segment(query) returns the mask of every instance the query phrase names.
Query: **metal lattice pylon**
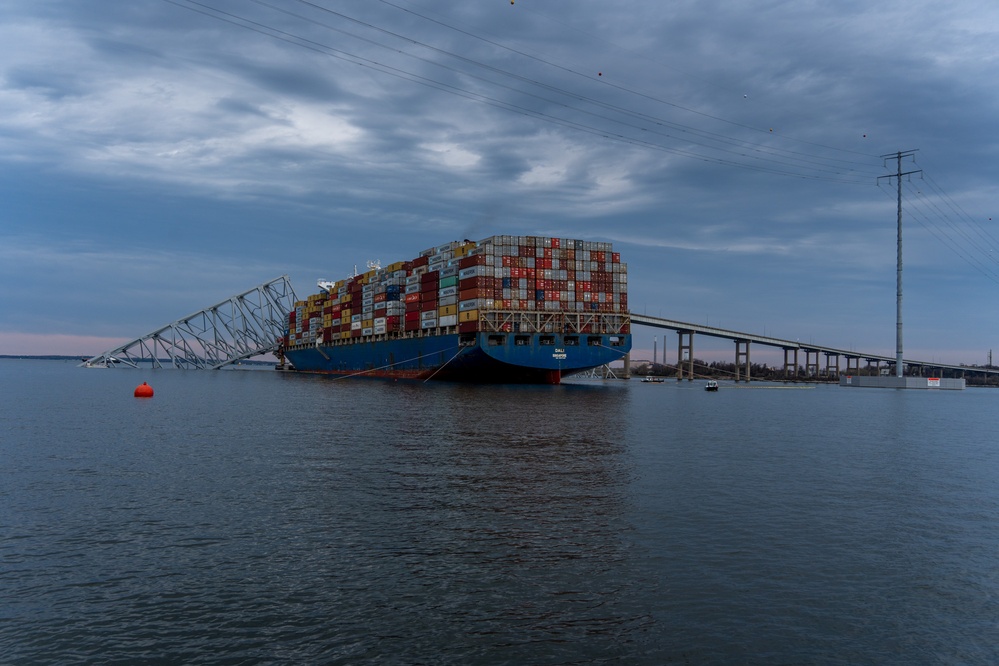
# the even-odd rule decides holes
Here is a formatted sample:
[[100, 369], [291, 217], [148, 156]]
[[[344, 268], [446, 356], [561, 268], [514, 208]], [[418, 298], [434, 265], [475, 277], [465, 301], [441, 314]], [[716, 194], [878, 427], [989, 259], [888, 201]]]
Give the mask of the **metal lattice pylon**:
[[216, 369], [241, 360], [277, 350], [283, 341], [288, 315], [297, 299], [287, 276], [282, 276], [183, 318], [116, 348], [87, 360], [83, 365], [87, 367], [112, 367], [119, 365], [137, 367], [140, 362], [149, 363], [158, 369], [167, 365], [180, 368]]

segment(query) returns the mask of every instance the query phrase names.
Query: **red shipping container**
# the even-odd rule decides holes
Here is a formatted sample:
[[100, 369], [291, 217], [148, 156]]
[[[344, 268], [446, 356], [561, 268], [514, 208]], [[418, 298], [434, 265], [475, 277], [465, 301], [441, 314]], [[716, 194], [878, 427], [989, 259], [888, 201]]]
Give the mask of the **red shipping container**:
[[421, 323], [419, 319], [415, 321], [406, 321], [404, 325], [404, 330], [408, 332], [411, 331], [418, 331], [421, 327]]
[[436, 299], [428, 301], [421, 302], [421, 311], [424, 312], [435, 310], [438, 308], [438, 301]]
[[421, 275], [421, 285], [425, 285], [429, 283], [437, 283], [439, 280], [439, 271], [431, 271], [433, 272], [428, 272]]
[[561, 239], [557, 238], [552, 238], [551, 241], [552, 248], [557, 249], [561, 247], [560, 243]]
[[479, 265], [485, 265], [485, 255], [472, 255], [461, 258], [458, 265], [459, 269], [463, 269]]
[[463, 301], [481, 298], [488, 298], [493, 293], [492, 290], [474, 288], [460, 291], [458, 301]]
[[405, 299], [404, 300], [406, 304], [413, 303], [418, 303], [420, 300], [420, 292], [414, 292], [405, 295]]
[[405, 310], [407, 312], [419, 312], [422, 304], [418, 301], [414, 301], [416, 302], [406, 303]]
[[405, 321], [408, 322], [413, 322], [411, 321], [419, 322], [421, 318], [420, 311], [416, 310], [411, 312], [407, 311], [405, 315]]
[[462, 290], [474, 288], [492, 288], [493, 286], [494, 279], [489, 277], [471, 277], [459, 280], [459, 290]]
[[479, 321], [473, 321], [471, 322], [459, 322], [458, 327], [459, 333], [471, 333], [479, 331]]

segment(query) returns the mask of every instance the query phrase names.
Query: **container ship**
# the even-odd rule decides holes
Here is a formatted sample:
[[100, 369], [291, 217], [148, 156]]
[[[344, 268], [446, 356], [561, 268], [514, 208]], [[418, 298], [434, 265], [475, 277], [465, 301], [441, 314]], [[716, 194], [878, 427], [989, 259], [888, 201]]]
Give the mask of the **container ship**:
[[367, 271], [336, 282], [319, 280], [319, 292], [296, 304], [288, 316], [286, 337], [279, 352], [280, 366], [295, 371], [337, 375], [489, 383], [528, 383], [559, 384], [562, 378], [619, 360], [631, 350], [631, 340], [627, 298], [627, 268], [609, 243], [531, 236], [495, 236], [478, 241], [455, 241], [422, 251], [415, 259], [385, 266], [370, 263]]

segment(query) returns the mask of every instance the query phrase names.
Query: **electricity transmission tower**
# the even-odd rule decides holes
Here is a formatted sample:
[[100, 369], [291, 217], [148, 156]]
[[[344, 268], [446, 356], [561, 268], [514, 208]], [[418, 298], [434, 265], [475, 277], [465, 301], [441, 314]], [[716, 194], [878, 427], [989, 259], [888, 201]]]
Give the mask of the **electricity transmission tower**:
[[897, 166], [896, 173], [878, 177], [878, 182], [883, 178], [891, 179], [895, 177], [897, 186], [897, 272], [896, 280], [897, 284], [896, 303], [896, 362], [895, 367], [896, 377], [903, 377], [903, 357], [902, 276], [903, 265], [902, 244], [902, 177], [922, 172], [920, 170], [902, 171], [902, 158], [911, 157], [917, 150], [901, 151], [880, 156], [886, 161], [891, 158], [895, 158]]

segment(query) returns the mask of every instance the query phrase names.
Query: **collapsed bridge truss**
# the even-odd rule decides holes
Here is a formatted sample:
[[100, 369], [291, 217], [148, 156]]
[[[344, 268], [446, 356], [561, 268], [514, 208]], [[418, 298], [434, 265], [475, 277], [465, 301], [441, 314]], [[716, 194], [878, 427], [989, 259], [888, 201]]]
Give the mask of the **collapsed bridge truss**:
[[288, 315], [297, 299], [287, 275], [268, 282], [183, 318], [111, 350], [87, 360], [82, 365], [88, 367], [113, 367], [121, 365], [137, 367], [141, 362], [159, 369], [168, 365], [178, 368], [215, 369], [249, 358], [278, 350], [283, 341]]

